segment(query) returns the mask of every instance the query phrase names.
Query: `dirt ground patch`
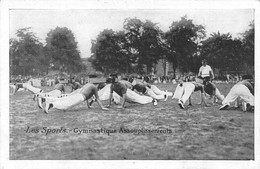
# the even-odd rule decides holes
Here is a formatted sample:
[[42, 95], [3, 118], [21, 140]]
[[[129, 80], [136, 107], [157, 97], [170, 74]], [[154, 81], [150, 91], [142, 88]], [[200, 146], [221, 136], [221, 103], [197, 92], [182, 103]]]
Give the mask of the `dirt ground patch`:
[[[230, 160], [250, 160], [254, 159], [254, 113], [243, 112], [242, 110], [233, 110], [218, 111], [220, 105], [208, 107], [202, 107], [196, 104], [199, 100], [196, 92], [192, 97], [194, 105], [184, 110], [179, 109], [177, 101], [170, 98], [165, 102], [161, 100], [156, 107], [151, 104], [144, 105], [132, 104], [126, 104], [127, 108], [123, 110], [118, 110], [114, 104], [109, 111], [102, 111], [95, 102], [92, 109], [88, 109], [85, 102], [66, 111], [56, 110], [52, 109], [49, 114], [45, 114], [32, 99], [32, 94], [26, 91], [22, 91], [10, 96], [10, 159], [15, 160], [92, 160], [176, 160], [217, 160], [221, 159]], [[217, 84], [217, 88], [226, 96], [233, 84]], [[176, 86], [172, 84], [161, 84], [157, 87], [170, 91], [174, 91]], [[48, 129], [59, 133], [45, 133]], [[163, 133], [151, 133], [152, 130], [165, 132]], [[42, 87], [46, 91], [50, 91], [51, 87]], [[78, 133], [81, 131], [85, 133]]]

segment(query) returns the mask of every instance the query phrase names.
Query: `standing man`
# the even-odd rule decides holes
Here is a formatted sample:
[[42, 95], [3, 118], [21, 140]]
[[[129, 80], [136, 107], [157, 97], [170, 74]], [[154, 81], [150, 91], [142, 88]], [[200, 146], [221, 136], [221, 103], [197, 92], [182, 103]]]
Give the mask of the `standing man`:
[[210, 66], [208, 65], [207, 64], [207, 60], [205, 59], [202, 60], [202, 65], [199, 70], [198, 77], [202, 78], [204, 82], [210, 81], [210, 80], [214, 79], [214, 75], [212, 70]]

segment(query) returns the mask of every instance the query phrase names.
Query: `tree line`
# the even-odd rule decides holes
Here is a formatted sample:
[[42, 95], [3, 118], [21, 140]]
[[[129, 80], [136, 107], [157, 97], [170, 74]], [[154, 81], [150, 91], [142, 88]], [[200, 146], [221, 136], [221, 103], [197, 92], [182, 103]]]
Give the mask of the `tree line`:
[[60, 70], [61, 72], [74, 73], [84, 70], [84, 64], [81, 62], [80, 53], [78, 49], [78, 44], [76, 40], [72, 31], [65, 27], [57, 27], [53, 30], [49, 31], [46, 38], [46, 44], [41, 43], [40, 39], [36, 35], [29, 27], [17, 30], [16, 34], [18, 38], [11, 38], [9, 41], [10, 73], [11, 71], [11, 75], [38, 75], [43, 73], [48, 74], [48, 70]]
[[[254, 21], [251, 22], [247, 31], [241, 33], [242, 38], [233, 39], [231, 33], [223, 34], [216, 32], [212, 33], [210, 37], [206, 38], [206, 31], [204, 26], [195, 24], [192, 20], [187, 18], [187, 16], [183, 16], [177, 21], [173, 21], [168, 31], [164, 32], [159, 28], [158, 23], [154, 23], [149, 20], [142, 21], [137, 18], [126, 18], [123, 24], [123, 30], [117, 31], [110, 29], [106, 29], [100, 32], [96, 39], [92, 40], [91, 52], [92, 54], [89, 60], [95, 69], [106, 74], [113, 72], [147, 74], [151, 73], [159, 60], [167, 61], [171, 63], [175, 75], [177, 69], [183, 72], [197, 72], [201, 64], [201, 59], [207, 59], [209, 64], [214, 68], [224, 71], [239, 71], [249, 67], [254, 69]], [[57, 27], [48, 33], [44, 45], [32, 30], [28, 27], [17, 30], [16, 34], [18, 38], [11, 38], [9, 42], [10, 70], [12, 74], [16, 75], [20, 74], [25, 75], [47, 73], [51, 69], [58, 70], [69, 73], [76, 73], [86, 70], [81, 60], [77, 42], [72, 31], [65, 27]]]
[[105, 73], [108, 72], [116, 72], [146, 74], [151, 73], [153, 67], [161, 60], [170, 62], [175, 75], [176, 70], [178, 69], [182, 72], [197, 72], [201, 64], [201, 59], [207, 59], [209, 64], [214, 68], [224, 71], [239, 71], [244, 70], [248, 67], [254, 67], [254, 22], [249, 23], [250, 28], [248, 31], [241, 33], [242, 38], [233, 39], [231, 33], [223, 34], [218, 32], [210, 34], [210, 37], [206, 38], [206, 31], [204, 26], [195, 24], [192, 20], [187, 18], [187, 16], [182, 16], [179, 21], [173, 21], [168, 31], [164, 32], [159, 28], [157, 23], [154, 23], [148, 20], [142, 21], [137, 18], [126, 18], [123, 24], [123, 30], [118, 31], [114, 31], [110, 29], [106, 29], [101, 32], [95, 40], [92, 40], [92, 44], [90, 61], [95, 69]]

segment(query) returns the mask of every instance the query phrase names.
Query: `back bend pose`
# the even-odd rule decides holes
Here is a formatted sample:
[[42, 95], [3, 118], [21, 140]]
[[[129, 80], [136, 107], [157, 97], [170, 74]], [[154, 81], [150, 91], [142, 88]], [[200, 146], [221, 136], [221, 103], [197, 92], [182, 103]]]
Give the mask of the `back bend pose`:
[[254, 105], [254, 85], [253, 76], [251, 75], [245, 75], [241, 78], [244, 79], [240, 82], [239, 82], [232, 87], [228, 94], [225, 98], [222, 103], [222, 106], [218, 109], [223, 110], [227, 109], [230, 105], [230, 103], [237, 101], [237, 105], [238, 107], [239, 97], [242, 101], [242, 107], [243, 111], [247, 111], [248, 108], [248, 110], [253, 109]]
[[130, 89], [127, 88], [125, 84], [119, 81], [118, 80], [117, 75], [111, 75], [112, 78], [111, 79], [112, 84], [110, 90], [109, 104], [108, 106], [109, 108], [111, 104], [111, 100], [112, 98], [113, 92], [117, 93], [118, 95], [122, 97], [122, 102], [120, 107], [117, 108], [123, 108], [125, 107], [125, 103], [126, 101], [131, 103], [132, 102], [141, 104], [145, 104], [149, 103], [154, 102], [154, 99], [150, 97], [146, 96], [142, 96], [138, 94]]
[[182, 109], [186, 108], [184, 106], [187, 100], [189, 99], [189, 105], [191, 105], [191, 96], [193, 92], [200, 91], [201, 95], [200, 96], [200, 105], [202, 102], [206, 105], [204, 106], [208, 106], [206, 102], [205, 95], [204, 86], [202, 84], [194, 82], [186, 82], [180, 81], [178, 85], [179, 87], [179, 88], [177, 87], [175, 92], [174, 97], [175, 98], [179, 99], [178, 104], [181, 109]]
[[13, 94], [14, 94], [21, 88], [23, 88], [27, 90], [33, 94], [35, 94], [43, 92], [43, 90], [32, 86], [29, 82], [25, 83], [16, 83], [15, 85], [15, 89]]
[[32, 86], [30, 83], [17, 83], [14, 91], [14, 95], [20, 88], [23, 88], [29, 91], [33, 94], [34, 94], [33, 100], [35, 100], [36, 95], [37, 97], [37, 103], [39, 108], [42, 108], [42, 102], [44, 101], [43, 97], [49, 97], [47, 96], [57, 97], [61, 95], [61, 94], [65, 92], [65, 88], [63, 84], [56, 84], [54, 90], [47, 93], [43, 93], [43, 90]]
[[55, 90], [49, 91], [51, 92], [43, 93], [43, 92], [35, 94], [34, 97], [37, 97], [37, 101], [38, 107], [42, 109], [43, 107], [42, 105], [45, 100], [46, 97], [61, 97], [63, 93], [64, 95], [65, 91], [65, 86], [63, 84], [56, 82], [54, 89]]
[[72, 87], [71, 92], [72, 92], [76, 90], [81, 88], [82, 87], [80, 83], [75, 81], [71, 81], [70, 83], [71, 85], [71, 89]]
[[216, 105], [215, 104], [219, 99], [222, 102], [224, 99], [224, 95], [222, 95], [217, 87], [213, 83], [209, 81], [205, 81], [204, 84], [204, 88], [205, 94], [208, 94], [212, 100], [212, 105]]
[[[99, 97], [101, 101], [109, 100], [110, 96], [111, 80], [111, 78], [108, 78], [106, 82], [106, 85], [100, 90], [98, 92]], [[115, 92], [113, 92], [113, 99], [112, 99], [115, 104], [119, 104], [120, 102], [120, 96]], [[133, 87], [131, 83], [125, 80], [119, 80], [119, 82], [125, 85], [128, 89], [132, 89], [132, 87]], [[90, 106], [95, 100], [95, 98], [90, 101]]]
[[143, 81], [140, 79], [135, 79], [131, 78], [130, 81], [133, 85], [140, 84], [142, 85], [143, 84], [147, 86], [157, 95], [162, 95], [173, 96], [173, 93], [172, 92], [168, 92], [166, 89], [166, 91], [160, 90], [157, 86], [149, 84], [148, 82], [149, 80], [146, 76]]
[[101, 101], [100, 101], [98, 93], [97, 88], [94, 84], [88, 83], [82, 87], [79, 93], [75, 93], [75, 94], [60, 98], [46, 98], [46, 106], [44, 112], [47, 113], [48, 113], [50, 108], [54, 108], [62, 110], [66, 110], [72, 107], [77, 105], [82, 102], [86, 100], [88, 108], [91, 108], [88, 101], [93, 95], [96, 97], [96, 100], [99, 105], [102, 109], [103, 110], [108, 110], [108, 109], [104, 107]]
[[142, 84], [137, 84], [133, 86], [133, 90], [135, 90], [140, 93], [151, 97], [154, 99], [155, 99], [154, 104], [155, 105], [157, 105], [157, 100], [161, 100], [165, 99], [163, 100], [166, 101], [168, 97], [168, 95], [167, 94], [161, 95], [163, 94], [159, 95], [156, 95], [153, 91], [148, 85]]

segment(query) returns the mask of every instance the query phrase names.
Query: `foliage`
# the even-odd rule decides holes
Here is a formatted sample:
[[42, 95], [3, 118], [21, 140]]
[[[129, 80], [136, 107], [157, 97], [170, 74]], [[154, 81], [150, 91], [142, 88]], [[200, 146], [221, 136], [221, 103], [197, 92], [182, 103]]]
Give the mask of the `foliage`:
[[[136, 18], [126, 18], [123, 24], [123, 30], [117, 31], [106, 29], [101, 32], [95, 40], [92, 40], [92, 45], [91, 49], [92, 55], [89, 60], [94, 68], [98, 71], [108, 74], [113, 72], [147, 74], [151, 73], [152, 69], [161, 58], [164, 65], [164, 71], [166, 71], [166, 60], [172, 64], [174, 75], [177, 69], [183, 72], [197, 72], [201, 64], [201, 59], [207, 58], [208, 62], [213, 68], [217, 68], [223, 71], [236, 71], [254, 68], [254, 20], [249, 24], [249, 30], [245, 31], [241, 39], [233, 39], [230, 33], [225, 34], [213, 33], [205, 40], [205, 28], [201, 25], [194, 24], [192, 20], [187, 18], [187, 16], [182, 16], [179, 21], [173, 21], [167, 32], [161, 31], [157, 24], [148, 20], [142, 21]], [[17, 38], [13, 38], [9, 40], [10, 64], [11, 74], [18, 75], [40, 74], [42, 72], [48, 72], [50, 68], [69, 73], [76, 73], [82, 71], [85, 67], [80, 57], [80, 53], [78, 49], [78, 44], [72, 31], [65, 27], [57, 27], [53, 30], [50, 30], [46, 38], [46, 46], [43, 45], [40, 40], [30, 28], [23, 28], [16, 31]]]
[[219, 32], [217, 33], [213, 33], [209, 38], [202, 42], [201, 53], [201, 57], [207, 59], [209, 63], [212, 67], [217, 68], [224, 71], [231, 71], [240, 70], [242, 67], [242, 42], [238, 39], [233, 40], [231, 35], [230, 33], [224, 34], [220, 34]]
[[124, 24], [124, 28], [126, 32], [126, 36], [127, 42], [126, 46], [128, 51], [130, 52], [132, 62], [136, 65], [137, 71], [135, 72], [140, 73], [144, 73], [144, 66], [146, 66], [146, 73], [150, 72], [152, 67], [156, 64], [161, 57], [161, 54], [162, 50], [160, 44], [160, 30], [156, 23], [150, 22], [152, 21], [147, 20], [143, 23], [140, 19], [134, 18], [126, 18]]
[[61, 28], [62, 27], [57, 27], [53, 30], [49, 30], [51, 31], [47, 34], [46, 43], [46, 55], [47, 55], [51, 58], [50, 62], [52, 66], [52, 68], [71, 73], [80, 72], [83, 68], [83, 64], [81, 63], [80, 54], [77, 45], [78, 44], [75, 39], [74, 35], [71, 30], [65, 27]]
[[243, 41], [244, 55], [243, 59], [248, 65], [253, 66], [254, 66], [254, 40], [255, 40], [254, 38], [255, 34], [254, 21], [252, 21], [249, 26], [250, 26], [250, 29], [244, 32], [243, 35]]
[[92, 46], [91, 51], [93, 55], [92, 55], [90, 60], [93, 66], [98, 70], [106, 73], [113, 72], [117, 72], [130, 73], [134, 72], [139, 73], [144, 73], [144, 67], [146, 67], [148, 72], [150, 72], [152, 67], [155, 65], [160, 58], [161, 52], [160, 43], [160, 31], [157, 24], [151, 22], [147, 20], [144, 23], [140, 20], [136, 18], [126, 18], [124, 24], [124, 31], [115, 32], [115, 31], [107, 29], [103, 31], [98, 35], [97, 39], [92, 41]]
[[43, 49], [43, 45], [40, 41], [38, 37], [36, 37], [35, 33], [32, 32], [30, 27], [26, 27], [28, 28], [23, 28], [16, 31], [17, 39], [14, 38], [9, 40], [10, 66], [11, 74], [18, 75], [18, 74], [25, 75], [32, 74], [36, 74], [40, 72], [46, 68], [46, 62], [41, 62], [44, 57]]
[[128, 55], [126, 50], [124, 50], [125, 40], [124, 31], [116, 32], [115, 31], [106, 29], [100, 33], [97, 38], [97, 39], [92, 41], [92, 44], [91, 51], [93, 54], [90, 59], [90, 61], [95, 68], [97, 70], [106, 73], [117, 72], [121, 72], [125, 73], [129, 71], [130, 64]]
[[195, 25], [192, 20], [188, 19], [185, 15], [183, 18], [182, 16], [180, 21], [173, 21], [171, 27], [170, 25], [170, 30], [165, 33], [165, 37], [166, 41], [169, 46], [168, 60], [173, 63], [173, 69], [175, 70], [178, 68], [185, 72], [187, 72], [191, 70], [194, 70], [194, 66], [196, 66], [195, 61], [193, 61], [197, 58], [195, 57], [198, 51], [198, 44], [201, 39], [205, 37], [205, 28], [201, 25]]

